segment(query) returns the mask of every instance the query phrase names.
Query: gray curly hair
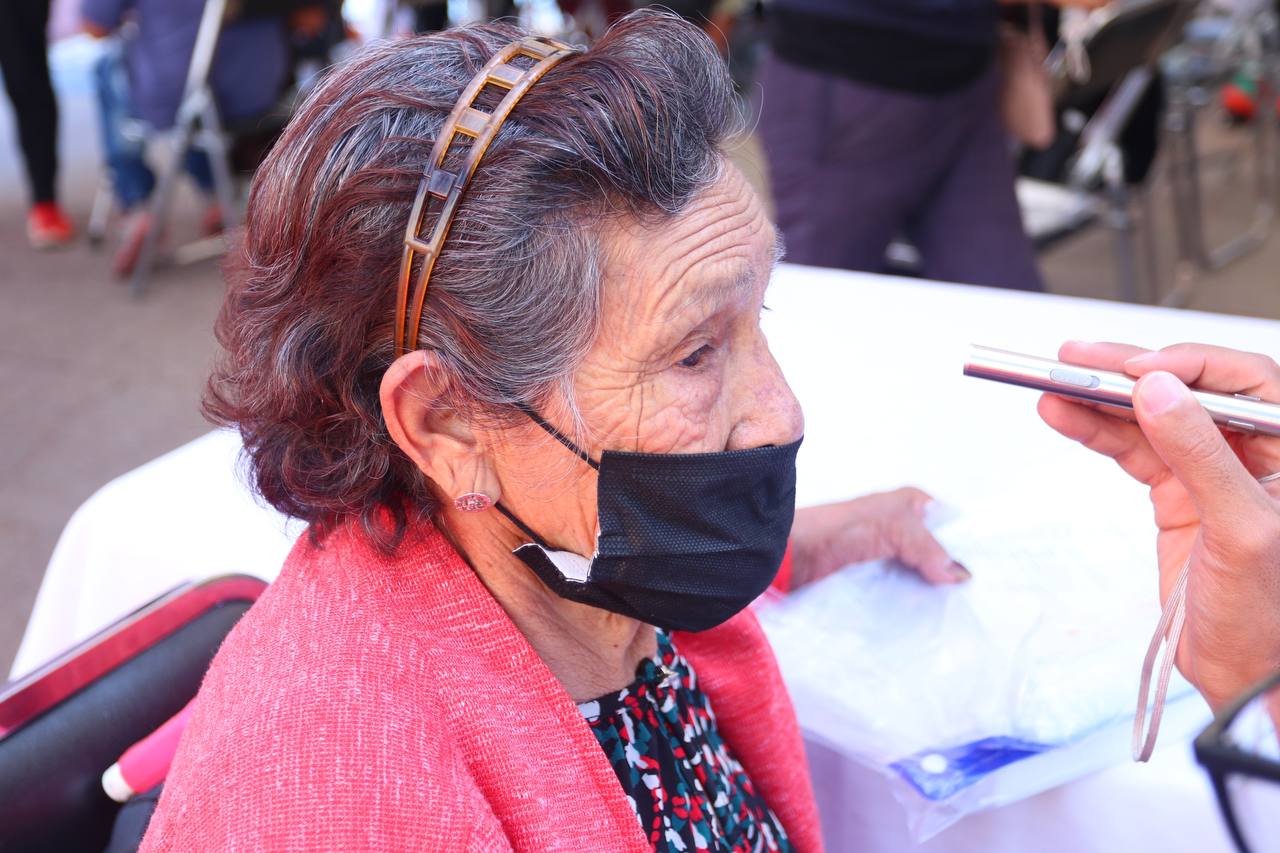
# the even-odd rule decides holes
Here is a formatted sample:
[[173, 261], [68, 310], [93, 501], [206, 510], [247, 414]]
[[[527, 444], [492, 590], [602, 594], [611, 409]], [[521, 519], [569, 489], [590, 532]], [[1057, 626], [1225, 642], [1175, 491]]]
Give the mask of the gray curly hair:
[[[462, 89], [491, 55], [526, 34], [511, 25], [489, 24], [374, 45], [333, 71], [303, 103], [253, 181], [242, 248], [228, 266], [229, 290], [216, 327], [224, 352], [209, 381], [204, 408], [211, 421], [241, 430], [255, 489], [279, 511], [308, 521], [317, 540], [338, 523], [357, 518], [379, 546], [394, 550], [407, 525], [437, 509], [428, 482], [388, 436], [378, 400], [381, 376], [393, 360], [394, 301], [403, 234], [420, 176], [438, 132]], [[445, 376], [446, 404], [470, 418], [519, 418], [515, 404], [572, 408], [572, 375], [598, 333], [601, 278], [600, 225], [620, 216], [655, 222], [677, 214], [722, 173], [722, 146], [742, 127], [729, 75], [708, 37], [670, 13], [641, 11], [625, 17], [587, 52], [566, 59], [529, 90], [490, 147], [463, 199], [434, 271], [417, 347], [435, 352]]]

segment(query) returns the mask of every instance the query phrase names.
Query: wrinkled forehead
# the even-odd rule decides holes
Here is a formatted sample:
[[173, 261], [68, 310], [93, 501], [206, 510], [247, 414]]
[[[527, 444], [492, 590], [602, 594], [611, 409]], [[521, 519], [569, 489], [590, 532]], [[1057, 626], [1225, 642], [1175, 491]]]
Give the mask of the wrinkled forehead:
[[604, 262], [602, 303], [605, 323], [623, 321], [630, 325], [664, 325], [721, 307], [758, 302], [772, 266], [782, 252], [779, 236], [767, 217], [758, 195], [737, 169], [727, 164], [722, 177], [697, 197], [679, 214], [657, 222], [641, 223], [631, 220], [616, 223], [602, 233]]

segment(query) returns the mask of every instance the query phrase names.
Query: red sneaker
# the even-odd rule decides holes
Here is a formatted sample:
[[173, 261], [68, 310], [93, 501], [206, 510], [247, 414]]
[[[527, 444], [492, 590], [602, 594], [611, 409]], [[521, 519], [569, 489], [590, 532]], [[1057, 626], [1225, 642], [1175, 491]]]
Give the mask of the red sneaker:
[[29, 212], [27, 220], [28, 239], [32, 247], [38, 250], [44, 250], [61, 247], [70, 243], [75, 238], [75, 229], [56, 202], [42, 202], [33, 206]]

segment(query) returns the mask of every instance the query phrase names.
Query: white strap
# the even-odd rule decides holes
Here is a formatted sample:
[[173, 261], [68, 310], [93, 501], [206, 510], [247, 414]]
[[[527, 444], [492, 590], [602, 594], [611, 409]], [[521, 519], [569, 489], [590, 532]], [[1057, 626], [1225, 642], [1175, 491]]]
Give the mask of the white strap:
[[[1164, 607], [1145, 659], [1140, 680], [1138, 706], [1134, 724], [1132, 744], [1132, 754], [1135, 761], [1144, 762], [1148, 760], [1154, 748], [1164, 707], [1168, 687], [1185, 618], [1186, 591], [1190, 572], [1190, 556], [1181, 569]], [[1147, 712], [1151, 678], [1158, 653], [1165, 644], [1165, 654], [1161, 663], [1151, 715], [1150, 729], [1143, 738]]]
[[[1165, 605], [1148, 649], [1141, 674], [1137, 712], [1135, 717], [1131, 749], [1134, 761], [1145, 762], [1150, 758], [1155, 745], [1180, 638], [1186, 615], [1186, 596], [1190, 572], [1190, 555], [1177, 576]], [[1160, 668], [1151, 710], [1150, 729], [1144, 733], [1152, 675], [1162, 644], [1166, 649]], [[1263, 484], [1280, 479], [1280, 471], [1257, 480]]]

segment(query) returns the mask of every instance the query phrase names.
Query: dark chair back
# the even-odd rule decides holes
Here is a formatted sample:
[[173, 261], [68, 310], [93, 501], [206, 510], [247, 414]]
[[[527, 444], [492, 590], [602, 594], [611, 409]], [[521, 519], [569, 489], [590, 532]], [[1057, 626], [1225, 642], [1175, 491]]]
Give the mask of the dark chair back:
[[1069, 108], [1092, 104], [1116, 87], [1130, 71], [1146, 66], [1153, 66], [1161, 54], [1176, 42], [1197, 5], [1193, 0], [1120, 0], [1093, 14], [1104, 16], [1104, 22], [1084, 44], [1089, 66], [1089, 78], [1081, 83], [1067, 81], [1065, 73], [1066, 63], [1059, 44], [1050, 60], [1065, 81], [1057, 99], [1060, 106]]
[[101, 774], [129, 747], [155, 730], [195, 696], [207, 667], [226, 635], [267, 585], [259, 579], [243, 575], [228, 575], [200, 583], [185, 584], [139, 609], [37, 670], [0, 690], [0, 851], [75, 853], [87, 850], [102, 853], [120, 805], [107, 797], [101, 785]]

